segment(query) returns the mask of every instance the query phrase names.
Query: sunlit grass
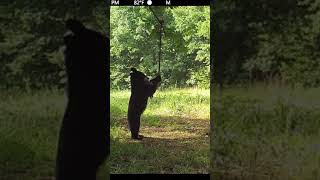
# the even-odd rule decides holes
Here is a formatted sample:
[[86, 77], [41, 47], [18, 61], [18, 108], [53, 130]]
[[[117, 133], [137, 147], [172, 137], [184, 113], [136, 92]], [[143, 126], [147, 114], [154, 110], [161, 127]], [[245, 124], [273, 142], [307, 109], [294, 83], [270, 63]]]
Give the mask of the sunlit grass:
[[207, 173], [209, 165], [209, 139], [208, 135], [209, 131], [210, 97], [209, 90], [197, 89], [191, 88], [189, 89], [181, 89], [161, 90], [156, 93], [153, 98], [149, 100], [148, 106], [141, 119], [141, 133], [146, 137], [142, 142], [130, 140], [130, 134], [127, 127], [127, 111], [130, 94], [130, 91], [111, 91], [111, 134], [112, 140], [111, 149], [111, 173]]

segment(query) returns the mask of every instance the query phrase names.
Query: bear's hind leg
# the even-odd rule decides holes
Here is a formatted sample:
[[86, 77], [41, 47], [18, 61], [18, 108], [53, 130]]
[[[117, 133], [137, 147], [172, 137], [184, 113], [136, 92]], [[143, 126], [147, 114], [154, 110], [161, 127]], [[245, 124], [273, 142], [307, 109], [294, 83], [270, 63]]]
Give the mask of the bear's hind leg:
[[128, 117], [129, 128], [131, 132], [131, 137], [132, 139], [136, 139], [140, 140], [144, 137], [139, 135], [140, 125], [140, 117], [142, 116], [137, 113], [130, 113], [129, 112]]

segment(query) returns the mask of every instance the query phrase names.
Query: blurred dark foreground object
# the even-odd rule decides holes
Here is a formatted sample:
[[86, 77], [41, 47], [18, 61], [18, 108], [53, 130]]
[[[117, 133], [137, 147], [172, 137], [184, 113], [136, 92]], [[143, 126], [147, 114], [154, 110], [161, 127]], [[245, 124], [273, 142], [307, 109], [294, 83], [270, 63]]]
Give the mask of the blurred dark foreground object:
[[110, 147], [109, 126], [110, 122], [108, 114], [108, 102], [107, 98], [108, 88], [108, 78], [107, 74], [108, 56], [107, 52], [109, 48], [108, 42], [108, 38], [95, 31], [88, 29], [80, 22], [73, 19], [66, 20], [66, 28], [70, 31], [64, 35], [64, 42], [66, 47], [65, 52], [65, 63], [68, 79], [68, 101], [60, 130], [56, 164], [56, 180], [95, 180], [97, 171], [100, 165], [104, 162], [110, 151]]

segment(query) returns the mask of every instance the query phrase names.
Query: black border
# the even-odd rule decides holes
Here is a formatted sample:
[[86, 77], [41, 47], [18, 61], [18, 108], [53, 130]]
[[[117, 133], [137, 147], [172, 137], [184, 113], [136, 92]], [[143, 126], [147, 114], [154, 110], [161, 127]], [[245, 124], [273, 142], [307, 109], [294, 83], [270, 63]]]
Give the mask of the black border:
[[110, 180], [120, 179], [127, 180], [125, 179], [136, 180], [141, 180], [145, 179], [147, 180], [160, 179], [171, 180], [169, 179], [178, 180], [194, 179], [197, 180], [208, 180], [210, 179], [210, 175], [208, 174], [110, 174]]

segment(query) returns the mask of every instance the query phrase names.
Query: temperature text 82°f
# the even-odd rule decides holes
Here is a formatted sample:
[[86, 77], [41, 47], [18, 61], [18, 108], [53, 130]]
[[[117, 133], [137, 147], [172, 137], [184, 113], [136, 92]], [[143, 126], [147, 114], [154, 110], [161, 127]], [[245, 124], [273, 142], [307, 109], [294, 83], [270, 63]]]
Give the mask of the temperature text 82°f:
[[134, 5], [143, 5], [144, 4], [144, 0], [134, 0]]

